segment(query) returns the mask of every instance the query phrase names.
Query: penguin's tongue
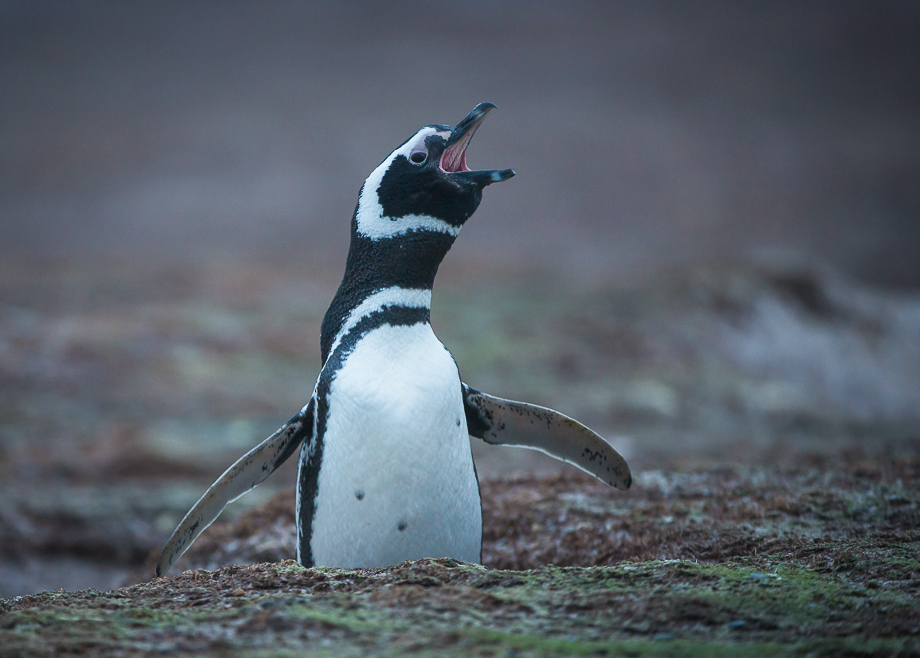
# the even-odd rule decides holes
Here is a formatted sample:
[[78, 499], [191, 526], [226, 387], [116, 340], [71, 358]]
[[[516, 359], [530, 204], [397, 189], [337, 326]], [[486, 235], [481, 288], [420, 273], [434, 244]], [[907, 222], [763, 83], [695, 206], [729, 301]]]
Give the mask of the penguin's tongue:
[[442, 155], [439, 163], [442, 170], [449, 173], [463, 172], [470, 171], [466, 164], [465, 152], [472, 138], [488, 112], [496, 107], [491, 103], [480, 103], [460, 122], [453, 128], [446, 147]]
[[442, 154], [439, 165], [443, 171], [451, 173], [457, 172], [470, 171], [466, 163], [466, 149], [470, 142], [475, 131], [475, 127], [462, 135], [460, 139], [447, 147]]
[[504, 181], [516, 175], [513, 169], [471, 171], [466, 163], [465, 151], [475, 129], [467, 133], [457, 142], [447, 147], [441, 157], [440, 166], [443, 171], [454, 174], [456, 178], [461, 178], [478, 185], [482, 188], [493, 183]]
[[506, 180], [515, 175], [512, 169], [498, 170], [471, 171], [466, 162], [466, 150], [473, 136], [488, 112], [496, 107], [490, 103], [480, 103], [453, 129], [440, 159], [439, 166], [446, 173], [450, 173], [483, 187], [492, 183]]

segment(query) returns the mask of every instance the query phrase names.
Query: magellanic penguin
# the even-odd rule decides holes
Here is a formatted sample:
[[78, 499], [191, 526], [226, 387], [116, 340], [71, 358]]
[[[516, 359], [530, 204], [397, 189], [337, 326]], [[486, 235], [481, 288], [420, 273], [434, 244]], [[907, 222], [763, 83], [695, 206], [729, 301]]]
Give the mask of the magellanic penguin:
[[232, 465], [190, 510], [166, 544], [155, 571], [163, 576], [226, 505], [263, 481], [301, 446], [297, 494], [297, 558], [304, 566], [377, 567], [425, 557], [450, 557], [469, 562], [481, 562], [482, 518], [478, 481], [472, 458], [469, 435], [493, 444], [534, 448], [583, 469], [612, 486], [625, 490], [632, 482], [626, 461], [596, 433], [569, 417], [547, 408], [490, 396], [462, 383], [454, 358], [435, 336], [429, 323], [432, 286], [439, 266], [461, 229], [480, 204], [483, 187], [512, 178], [513, 169], [471, 171], [466, 165], [466, 150], [477, 128], [494, 105], [483, 102], [456, 126], [434, 125], [422, 128], [389, 155], [364, 182], [351, 225], [351, 241], [344, 278], [322, 322], [321, 336], [323, 366], [310, 401], [275, 433]]

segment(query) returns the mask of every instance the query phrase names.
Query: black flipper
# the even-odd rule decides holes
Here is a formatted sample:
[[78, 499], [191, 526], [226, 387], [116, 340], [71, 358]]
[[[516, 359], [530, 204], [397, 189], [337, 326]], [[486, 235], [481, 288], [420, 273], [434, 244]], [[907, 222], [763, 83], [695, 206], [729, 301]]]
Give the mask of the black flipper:
[[623, 457], [601, 437], [592, 430], [577, 421], [554, 410], [530, 404], [502, 399], [485, 394], [462, 383], [464, 404], [469, 434], [490, 444], [513, 446], [535, 449], [580, 468], [608, 484], [619, 489], [628, 489], [632, 481], [630, 469]]
[[261, 483], [293, 454], [304, 440], [313, 434], [314, 402], [312, 398], [306, 406], [273, 434], [238, 460], [218, 478], [185, 516], [164, 547], [157, 565], [155, 575], [159, 577], [165, 575], [179, 558], [202, 532], [217, 518], [226, 505], [240, 497]]

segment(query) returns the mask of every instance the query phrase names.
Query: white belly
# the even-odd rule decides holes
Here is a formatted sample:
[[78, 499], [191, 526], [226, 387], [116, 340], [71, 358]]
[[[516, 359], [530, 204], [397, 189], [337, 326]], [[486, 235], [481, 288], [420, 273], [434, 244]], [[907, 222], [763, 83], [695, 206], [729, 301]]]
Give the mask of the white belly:
[[472, 460], [458, 371], [452, 358], [426, 323], [409, 326], [383, 326], [364, 336], [333, 379], [329, 392], [329, 410], [319, 474], [311, 546], [314, 563], [321, 566], [356, 567], [388, 566], [404, 560], [428, 557], [450, 557], [475, 563], [480, 561], [482, 523], [480, 497]]

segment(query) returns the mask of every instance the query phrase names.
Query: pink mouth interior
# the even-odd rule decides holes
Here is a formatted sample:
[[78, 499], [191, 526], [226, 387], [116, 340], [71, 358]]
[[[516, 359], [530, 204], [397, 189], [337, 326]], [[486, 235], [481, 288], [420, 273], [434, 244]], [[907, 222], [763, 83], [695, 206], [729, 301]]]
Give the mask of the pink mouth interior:
[[439, 165], [442, 170], [446, 172], [457, 172], [470, 171], [466, 163], [465, 151], [471, 140], [473, 131], [471, 130], [457, 142], [445, 149], [441, 157]]

